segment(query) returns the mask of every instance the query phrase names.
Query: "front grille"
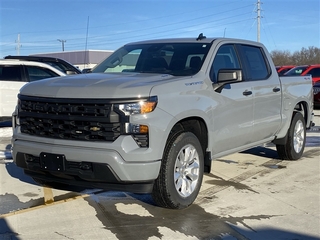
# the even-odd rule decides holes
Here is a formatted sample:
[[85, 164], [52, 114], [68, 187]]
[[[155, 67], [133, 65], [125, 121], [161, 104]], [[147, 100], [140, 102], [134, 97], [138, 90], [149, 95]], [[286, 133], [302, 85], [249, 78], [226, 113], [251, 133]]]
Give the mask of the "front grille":
[[124, 128], [125, 122], [129, 122], [127, 117], [113, 109], [113, 105], [110, 101], [103, 99], [64, 99], [46, 98], [19, 96], [20, 101], [19, 108], [19, 113], [21, 132], [26, 134], [43, 137], [71, 140], [94, 141], [113, 141], [122, 134], [124, 134]]

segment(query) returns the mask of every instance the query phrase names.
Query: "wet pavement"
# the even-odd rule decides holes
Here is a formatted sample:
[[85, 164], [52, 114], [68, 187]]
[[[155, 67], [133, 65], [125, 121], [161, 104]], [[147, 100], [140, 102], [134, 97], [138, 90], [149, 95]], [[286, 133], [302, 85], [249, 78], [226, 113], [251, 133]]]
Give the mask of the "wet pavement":
[[303, 158], [297, 161], [282, 161], [277, 158], [277, 154], [272, 144], [255, 148], [214, 160], [211, 173], [204, 176], [202, 188], [196, 201], [191, 207], [183, 210], [170, 210], [156, 207], [148, 194], [134, 194], [123, 192], [108, 192], [97, 189], [75, 192], [44, 188], [39, 186], [20, 169], [15, 166], [11, 159], [10, 148], [10, 131], [6, 128], [0, 128], [0, 239], [144, 239], [148, 240], [163, 239], [303, 239], [320, 239], [320, 116], [318, 114], [316, 126], [307, 133], [307, 143]]

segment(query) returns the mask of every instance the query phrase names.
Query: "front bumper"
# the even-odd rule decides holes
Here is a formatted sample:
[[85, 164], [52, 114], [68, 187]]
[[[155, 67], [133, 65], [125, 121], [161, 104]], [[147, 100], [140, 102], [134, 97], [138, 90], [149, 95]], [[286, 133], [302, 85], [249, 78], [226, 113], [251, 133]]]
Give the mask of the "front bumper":
[[[129, 162], [124, 160], [120, 154], [114, 150], [88, 147], [81, 147], [52, 144], [22, 140], [13, 140], [12, 156], [16, 165], [24, 169], [25, 173], [35, 178], [50, 182], [56, 182], [92, 188], [101, 188], [109, 190], [114, 190], [127, 191], [139, 193], [146, 193], [151, 192], [154, 180], [158, 175], [161, 163], [161, 160], [151, 161], [135, 161]], [[39, 156], [45, 152], [53, 156], [63, 156], [64, 160], [60, 164], [64, 166], [63, 168], [51, 166], [48, 169], [43, 163], [43, 159]], [[53, 159], [50, 164], [57, 165]]]

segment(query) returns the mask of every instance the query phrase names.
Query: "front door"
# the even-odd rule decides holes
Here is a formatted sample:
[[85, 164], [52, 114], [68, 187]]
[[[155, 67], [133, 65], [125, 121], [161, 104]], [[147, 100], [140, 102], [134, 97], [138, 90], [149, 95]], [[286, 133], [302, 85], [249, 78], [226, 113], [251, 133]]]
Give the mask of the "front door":
[[[245, 81], [233, 83], [226, 84], [221, 91], [215, 91], [214, 94], [213, 99], [216, 104], [213, 108], [212, 112], [213, 126], [212, 152], [213, 156], [230, 150], [234, 150], [245, 145], [250, 144], [253, 130], [253, 90], [250, 84]], [[240, 69], [238, 54], [236, 52], [234, 44], [226, 44], [221, 46], [220, 46], [215, 56], [211, 70], [210, 75], [211, 80], [216, 84], [217, 75], [220, 69]]]

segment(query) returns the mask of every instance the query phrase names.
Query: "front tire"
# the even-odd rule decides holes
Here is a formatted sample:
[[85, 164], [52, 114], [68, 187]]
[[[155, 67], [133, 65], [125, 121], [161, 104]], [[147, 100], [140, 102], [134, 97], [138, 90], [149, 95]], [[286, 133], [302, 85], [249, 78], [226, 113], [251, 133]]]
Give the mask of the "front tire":
[[277, 151], [280, 159], [287, 160], [295, 160], [299, 159], [302, 155], [304, 150], [306, 139], [306, 128], [305, 121], [301, 113], [297, 112], [295, 112], [292, 119], [290, 127], [287, 134], [287, 140], [285, 144], [283, 145], [276, 145]]
[[159, 175], [155, 182], [152, 193], [153, 199], [158, 206], [173, 209], [182, 209], [187, 207], [193, 203], [199, 192], [202, 183], [204, 167], [204, 157], [201, 145], [197, 137], [192, 132], [182, 132], [171, 139], [167, 144], [164, 154]]

